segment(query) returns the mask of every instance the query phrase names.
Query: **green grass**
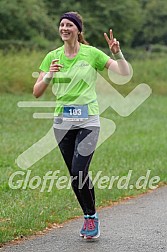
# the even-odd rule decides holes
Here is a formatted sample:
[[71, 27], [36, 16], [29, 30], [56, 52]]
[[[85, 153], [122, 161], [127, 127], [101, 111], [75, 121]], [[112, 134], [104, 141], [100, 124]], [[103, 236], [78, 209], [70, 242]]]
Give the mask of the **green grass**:
[[153, 93], [159, 95], [167, 95], [167, 90], [166, 81], [167, 75], [166, 71], [167, 59], [166, 57], [158, 57], [154, 59], [150, 58], [146, 58], [143, 60], [136, 60], [130, 61], [130, 63], [133, 69], [133, 76], [131, 80], [125, 85], [118, 85], [114, 84], [108, 79], [106, 71], [106, 69], [103, 74], [108, 81], [120, 92], [126, 94], [128, 94], [137, 84], [144, 83], [149, 84], [152, 89]]
[[[36, 80], [32, 76], [32, 72], [38, 71], [38, 67], [42, 59], [46, 53], [20, 51], [19, 53], [4, 55], [0, 52], [0, 59], [1, 79], [0, 90], [2, 93], [0, 102], [1, 110], [0, 172], [0, 244], [19, 237], [33, 234], [37, 231], [42, 230], [54, 223], [61, 223], [66, 220], [83, 214], [75, 198], [73, 191], [66, 189], [58, 190], [56, 186], [56, 179], [51, 192], [48, 192], [49, 182], [43, 192], [40, 192], [42, 184], [37, 188], [33, 190], [30, 188], [28, 183], [26, 189], [11, 189], [8, 182], [11, 175], [15, 172], [20, 171], [25, 172], [24, 176], [19, 175], [14, 179], [15, 185], [18, 180], [25, 180], [27, 172], [20, 169], [15, 162], [15, 159], [24, 151], [46, 134], [52, 126], [52, 120], [40, 119], [32, 119], [33, 112], [52, 112], [52, 108], [17, 108], [17, 101], [35, 100], [31, 94], [34, 81]], [[135, 184], [139, 177], [145, 176], [148, 170], [150, 170], [149, 182], [153, 176], [160, 176], [159, 184], [167, 183], [167, 171], [166, 167], [167, 159], [166, 153], [167, 153], [166, 135], [167, 129], [167, 99], [166, 74], [165, 67], [167, 64], [166, 56], [159, 58], [148, 58], [131, 62], [134, 72], [132, 80], [124, 86], [120, 86], [112, 84], [118, 91], [124, 95], [128, 94], [132, 89], [140, 83], [146, 83], [151, 86], [153, 93], [141, 106], [128, 117], [122, 117], [117, 114], [111, 109], [107, 109], [102, 116], [113, 120], [116, 124], [116, 132], [96, 150], [90, 169], [95, 177], [98, 171], [103, 171], [99, 177], [126, 176], [131, 169], [132, 173], [129, 185], [134, 185], [134, 189], [118, 189], [116, 180], [114, 183], [112, 189], [108, 189], [109, 183], [105, 183], [107, 189], [99, 189], [97, 183], [95, 184], [96, 196], [96, 206], [98, 207], [110, 205], [112, 201], [116, 201], [127, 196], [136, 195], [148, 190], [148, 182], [145, 189], [136, 189]], [[43, 182], [43, 177], [49, 171], [61, 170], [57, 177], [65, 176], [69, 176], [61, 155], [58, 149], [55, 149], [31, 167], [30, 168], [31, 173], [28, 182], [35, 176], [39, 176]], [[40, 100], [43, 101], [54, 100], [55, 98], [51, 93], [51, 86]], [[104, 94], [104, 99], [111, 99], [105, 91], [102, 86], [102, 91]], [[107, 78], [106, 71], [102, 74]]]
[[[30, 189], [28, 185], [25, 190], [21, 189], [13, 190], [9, 187], [8, 183], [10, 175], [17, 171], [24, 171], [16, 165], [15, 160], [21, 153], [46, 134], [52, 125], [52, 120], [40, 119], [32, 119], [33, 112], [44, 112], [48, 111], [52, 112], [52, 109], [26, 108], [17, 108], [17, 101], [35, 100], [31, 94], [17, 95], [4, 93], [1, 97], [1, 129], [2, 137], [1, 141], [0, 176], [0, 196], [1, 200], [0, 209], [0, 244], [21, 236], [29, 235], [44, 229], [52, 223], [61, 223], [66, 220], [82, 214], [82, 212], [76, 200], [73, 191], [66, 189], [58, 190], [55, 185], [51, 192], [47, 192], [49, 184], [45, 188], [44, 192], [40, 192], [41, 186], [34, 190]], [[96, 151], [90, 168], [94, 177], [98, 171], [102, 171], [101, 176], [111, 176], [126, 176], [131, 169], [132, 173], [130, 184], [135, 184], [139, 177], [146, 175], [147, 170], [151, 170], [149, 179], [155, 176], [160, 176], [160, 183], [167, 183], [167, 171], [166, 167], [167, 159], [166, 153], [167, 153], [166, 135], [167, 129], [167, 100], [166, 96], [162, 96], [153, 94], [149, 99], [132, 114], [125, 118], [121, 117], [112, 110], [108, 109], [101, 115], [111, 119], [116, 123], [117, 127], [115, 133], [101, 146]], [[61, 170], [59, 176], [68, 176], [67, 170], [59, 151], [55, 149], [46, 156], [31, 167], [30, 179], [36, 176], [43, 178], [47, 171]], [[105, 206], [124, 197], [141, 193], [149, 189], [147, 184], [146, 189], [137, 190], [134, 186], [134, 190], [126, 189], [118, 190], [117, 185], [116, 181], [111, 190], [107, 189], [99, 189], [95, 183], [96, 193], [96, 207]], [[46, 94], [40, 100], [54, 99], [55, 98]], [[15, 182], [19, 179], [25, 179], [26, 171], [24, 176], [17, 176]], [[109, 99], [106, 95], [105, 99]]]
[[[8, 53], [4, 56], [1, 50], [0, 53], [0, 67], [1, 75], [0, 92], [8, 92], [16, 94], [24, 92], [32, 92], [32, 83], [34, 83], [36, 79], [32, 77], [32, 72], [38, 72], [41, 62], [45, 56], [47, 52], [45, 51], [42, 52], [23, 50], [19, 52]], [[150, 84], [155, 94], [165, 95], [167, 94], [166, 81], [166, 71], [167, 59], [166, 54], [163, 55], [157, 54], [157, 57], [152, 55], [148, 55], [143, 51], [143, 60], [138, 60], [140, 59], [130, 61], [134, 72], [132, 80], [124, 86], [113, 85], [121, 92], [128, 93], [133, 87], [140, 83], [144, 83]], [[104, 74], [106, 77], [106, 73], [104, 70]]]
[[33, 71], [34, 72], [38, 72], [40, 63], [44, 57], [46, 53], [46, 52], [41, 53], [34, 51], [31, 52], [27, 50], [28, 51], [24, 50], [23, 51], [10, 53], [3, 55], [2, 51], [0, 51], [0, 64], [1, 78], [0, 91], [3, 92], [17, 93], [28, 92], [32, 92], [32, 83], [36, 81], [35, 80], [32, 76]]

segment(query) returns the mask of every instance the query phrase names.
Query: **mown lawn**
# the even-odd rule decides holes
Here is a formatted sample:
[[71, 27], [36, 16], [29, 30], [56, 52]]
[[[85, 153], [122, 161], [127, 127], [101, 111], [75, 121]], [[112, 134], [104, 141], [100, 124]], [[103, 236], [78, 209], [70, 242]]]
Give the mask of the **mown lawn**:
[[[52, 112], [53, 108], [17, 108], [17, 101], [35, 100], [31, 94], [4, 94], [1, 97], [1, 135], [0, 150], [1, 154], [0, 163], [0, 197], [1, 201], [0, 208], [0, 244], [21, 236], [29, 235], [37, 231], [42, 230], [54, 223], [61, 223], [66, 220], [82, 214], [79, 206], [71, 189], [58, 189], [55, 181], [51, 191], [48, 192], [49, 186], [49, 182], [47, 183], [44, 191], [40, 192], [42, 185], [43, 177], [49, 171], [53, 171], [60, 170], [58, 177], [65, 176], [69, 178], [67, 170], [60, 153], [57, 148], [28, 169], [30, 175], [26, 186], [25, 181], [27, 171], [18, 167], [15, 160], [20, 154], [46, 134], [52, 125], [52, 120], [40, 119], [33, 119], [32, 114], [35, 112]], [[100, 178], [107, 176], [111, 179], [115, 176], [119, 176], [109, 190], [109, 183], [98, 179], [105, 188], [100, 190], [98, 182], [95, 184], [96, 192], [96, 203], [97, 207], [109, 205], [112, 201], [116, 201], [126, 196], [136, 195], [149, 189], [149, 180], [155, 176], [159, 176], [159, 180], [158, 184], [167, 183], [167, 146], [166, 142], [167, 122], [167, 100], [166, 96], [157, 95], [153, 93], [141, 106], [128, 117], [121, 117], [111, 109], [107, 109], [102, 116], [113, 120], [116, 124], [116, 132], [111, 136], [96, 150], [90, 169], [94, 178], [100, 170]], [[123, 188], [118, 188], [118, 179], [123, 176], [127, 176], [129, 171], [131, 171], [130, 181], [127, 189]], [[19, 179], [25, 183], [18, 189], [11, 189], [9, 185], [9, 179], [12, 174], [17, 171], [21, 171], [23, 175], [17, 175], [13, 181], [14, 185], [19, 187]], [[30, 189], [30, 180], [35, 176], [41, 177], [41, 184], [35, 189]], [[136, 189], [136, 183], [141, 176], [147, 176], [148, 181], [143, 189], [144, 177], [140, 184], [141, 188]], [[40, 100], [48, 100], [48, 95], [44, 95]], [[133, 189], [129, 189], [129, 185], [133, 185]], [[158, 185], [155, 178], [154, 186]], [[105, 99], [110, 99], [106, 94]], [[49, 99], [54, 99], [54, 97], [50, 97]]]

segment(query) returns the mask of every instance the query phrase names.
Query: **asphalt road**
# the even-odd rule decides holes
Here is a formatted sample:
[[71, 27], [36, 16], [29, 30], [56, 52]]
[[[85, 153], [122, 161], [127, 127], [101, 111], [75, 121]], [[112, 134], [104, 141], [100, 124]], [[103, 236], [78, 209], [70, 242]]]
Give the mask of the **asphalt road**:
[[143, 195], [123, 202], [117, 205], [100, 210], [99, 215], [101, 222], [101, 235], [99, 239], [95, 241], [88, 241], [79, 237], [79, 233], [83, 220], [82, 218], [76, 219], [64, 224], [63, 228], [57, 228], [50, 231], [47, 234], [26, 240], [17, 245], [7, 246], [0, 249], [0, 252], [65, 252], [109, 252], [167, 252], [167, 186], [165, 186]]

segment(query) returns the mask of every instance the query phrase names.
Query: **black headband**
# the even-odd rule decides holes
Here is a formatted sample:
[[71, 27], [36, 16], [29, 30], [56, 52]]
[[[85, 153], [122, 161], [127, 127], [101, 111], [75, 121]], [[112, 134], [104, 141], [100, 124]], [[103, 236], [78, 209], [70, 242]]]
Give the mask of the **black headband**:
[[60, 23], [62, 19], [67, 19], [74, 23], [77, 27], [80, 32], [82, 32], [82, 24], [78, 17], [74, 14], [70, 13], [66, 13], [62, 15], [60, 19]]

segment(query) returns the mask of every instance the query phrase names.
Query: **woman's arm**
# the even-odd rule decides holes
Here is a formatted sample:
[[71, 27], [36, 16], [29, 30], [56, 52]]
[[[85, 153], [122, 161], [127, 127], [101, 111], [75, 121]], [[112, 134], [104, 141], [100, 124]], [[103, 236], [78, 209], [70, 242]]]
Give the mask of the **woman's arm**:
[[44, 92], [48, 86], [48, 84], [47, 84], [43, 81], [43, 77], [47, 74], [44, 72], [40, 72], [40, 74], [34, 86], [33, 91], [33, 95], [37, 98], [41, 96]]
[[55, 73], [61, 70], [59, 69], [64, 66], [61, 65], [56, 63], [57, 61], [58, 63], [58, 59], [54, 59], [56, 60], [53, 60], [50, 66], [49, 72], [48, 73], [42, 72], [40, 74], [34, 86], [33, 91], [33, 95], [37, 98], [41, 96], [45, 91], [48, 86], [48, 85], [52, 79], [54, 74]]
[[109, 59], [105, 66], [106, 68], [111, 70], [121, 75], [130, 75], [130, 70], [129, 66], [122, 53], [120, 48], [119, 41], [115, 40], [117, 39], [113, 37], [113, 35], [111, 28], [110, 31], [110, 37], [109, 39], [106, 33], [104, 33], [104, 36], [107, 42], [115, 60], [111, 59]]

